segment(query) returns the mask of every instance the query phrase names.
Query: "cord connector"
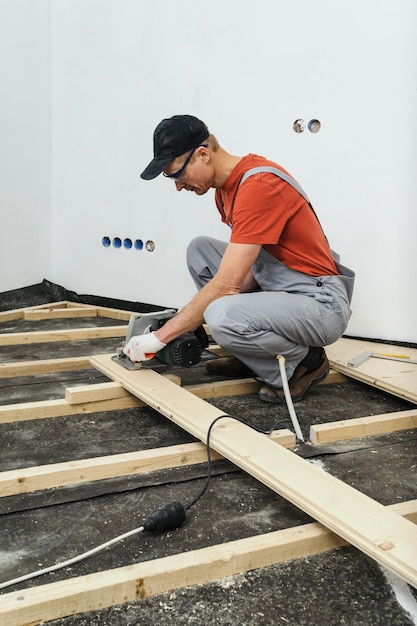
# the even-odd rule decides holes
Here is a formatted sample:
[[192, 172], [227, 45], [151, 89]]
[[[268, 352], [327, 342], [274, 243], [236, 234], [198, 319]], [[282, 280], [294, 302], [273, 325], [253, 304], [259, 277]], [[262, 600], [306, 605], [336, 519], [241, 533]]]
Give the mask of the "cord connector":
[[178, 528], [185, 520], [186, 515], [185, 513], [185, 509], [182, 503], [178, 501], [173, 501], [166, 504], [152, 514], [144, 521], [143, 526], [144, 530], [154, 532], [161, 532]]

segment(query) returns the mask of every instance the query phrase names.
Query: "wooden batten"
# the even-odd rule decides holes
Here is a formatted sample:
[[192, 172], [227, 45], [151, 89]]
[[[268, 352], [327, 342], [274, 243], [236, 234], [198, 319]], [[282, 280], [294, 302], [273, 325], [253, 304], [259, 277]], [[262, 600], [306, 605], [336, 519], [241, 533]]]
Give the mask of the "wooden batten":
[[24, 376], [33, 376], [41, 374], [91, 369], [90, 356], [74, 357], [29, 361], [25, 361], [13, 363], [0, 363], [0, 378], [4, 378]]
[[[207, 448], [202, 442], [188, 443], [147, 450], [92, 458], [7, 471], [0, 473], [0, 497], [3, 497], [95, 481], [124, 476], [140, 474], [146, 474], [163, 469], [170, 469], [207, 462]], [[295, 447], [295, 435], [287, 429], [283, 429], [272, 432], [270, 437], [272, 441], [285, 447]], [[211, 450], [211, 460], [218, 460], [224, 458], [219, 454]]]
[[24, 320], [33, 321], [55, 319], [66, 319], [86, 317], [90, 318], [93, 317], [97, 317], [97, 307], [76, 307], [71, 308], [65, 307], [67, 308], [31, 309], [24, 310]]
[[417, 428], [417, 408], [409, 410], [345, 420], [310, 426], [310, 438], [313, 443], [317, 444], [321, 444], [374, 435], [384, 434], [392, 432]]
[[6, 333], [0, 334], [0, 345], [17, 345], [24, 344], [43, 343], [92, 339], [119, 337], [126, 337], [127, 325], [121, 326], [113, 326], [77, 329], [69, 329], [45, 331], [36, 331], [25, 333]]

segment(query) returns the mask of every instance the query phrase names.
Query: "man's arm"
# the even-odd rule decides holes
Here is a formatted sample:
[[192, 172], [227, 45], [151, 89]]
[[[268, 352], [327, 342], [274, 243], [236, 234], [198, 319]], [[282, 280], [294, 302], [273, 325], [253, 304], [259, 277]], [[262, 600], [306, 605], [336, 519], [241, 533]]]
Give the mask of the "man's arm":
[[163, 325], [155, 334], [158, 340], [166, 344], [188, 331], [193, 330], [204, 322], [203, 314], [209, 304], [220, 297], [237, 294], [244, 291], [254, 290], [257, 286], [252, 274], [251, 269], [261, 249], [261, 245], [255, 244], [243, 244], [229, 243], [217, 272], [211, 281], [204, 286], [184, 308], [180, 310], [178, 314]]

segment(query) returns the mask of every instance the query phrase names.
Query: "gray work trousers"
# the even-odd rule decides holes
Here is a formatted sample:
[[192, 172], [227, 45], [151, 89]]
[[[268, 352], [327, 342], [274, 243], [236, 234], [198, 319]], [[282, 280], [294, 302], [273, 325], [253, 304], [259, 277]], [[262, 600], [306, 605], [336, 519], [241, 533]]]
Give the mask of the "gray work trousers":
[[[321, 347], [332, 343], [341, 337], [347, 326], [351, 314], [350, 305], [355, 275], [352, 271], [337, 263], [341, 275], [314, 277], [289, 269], [262, 248], [252, 268], [254, 276], [259, 286], [259, 291], [222, 297], [210, 303], [204, 313], [204, 318], [215, 341], [248, 366], [255, 374], [269, 385], [276, 388], [282, 388], [277, 355], [283, 355], [286, 360], [286, 374], [289, 380], [297, 366], [307, 354], [309, 347]], [[201, 236], [192, 240], [187, 249], [187, 262], [190, 273], [198, 289], [202, 288], [216, 273], [228, 243], [209, 237]]]

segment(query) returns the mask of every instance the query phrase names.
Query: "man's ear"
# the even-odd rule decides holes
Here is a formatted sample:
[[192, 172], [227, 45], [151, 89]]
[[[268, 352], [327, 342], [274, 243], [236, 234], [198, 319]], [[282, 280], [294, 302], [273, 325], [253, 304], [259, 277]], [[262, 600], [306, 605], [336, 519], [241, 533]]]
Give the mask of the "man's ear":
[[201, 146], [199, 149], [199, 155], [203, 160], [206, 164], [207, 163], [211, 160], [211, 153], [209, 148], [204, 146]]

